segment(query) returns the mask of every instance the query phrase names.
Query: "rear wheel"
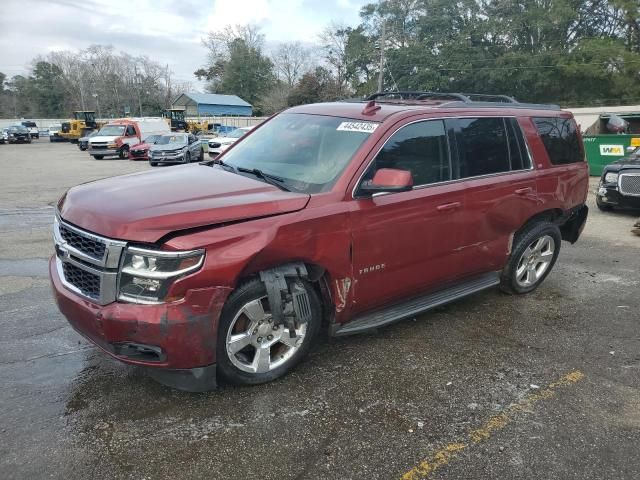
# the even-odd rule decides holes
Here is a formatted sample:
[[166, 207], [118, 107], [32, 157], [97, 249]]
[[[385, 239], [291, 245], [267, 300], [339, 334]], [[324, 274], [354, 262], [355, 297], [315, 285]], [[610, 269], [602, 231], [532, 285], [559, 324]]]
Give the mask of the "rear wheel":
[[308, 352], [321, 324], [321, 308], [319, 298], [310, 283], [299, 279], [294, 280], [302, 283], [309, 297], [312, 313], [311, 319], [306, 323], [295, 323], [295, 338], [290, 337], [289, 329], [282, 325], [275, 325], [270, 311], [265, 285], [258, 279], [254, 279], [239, 287], [229, 298], [223, 310], [220, 320], [217, 343], [217, 358], [218, 372], [230, 382], [238, 384], [259, 384], [274, 380], [284, 375], [300, 362]]
[[190, 152], [186, 152], [185, 155], [185, 163], [190, 163], [191, 161], [191, 156]]
[[561, 235], [558, 227], [550, 222], [544, 221], [533, 224], [518, 234], [514, 239], [511, 256], [502, 274], [501, 281], [501, 289], [507, 293], [516, 294], [528, 293], [536, 289], [551, 271], [557, 259], [561, 244]]
[[102, 155], [93, 155], [94, 159], [99, 160], [101, 160], [105, 157]]

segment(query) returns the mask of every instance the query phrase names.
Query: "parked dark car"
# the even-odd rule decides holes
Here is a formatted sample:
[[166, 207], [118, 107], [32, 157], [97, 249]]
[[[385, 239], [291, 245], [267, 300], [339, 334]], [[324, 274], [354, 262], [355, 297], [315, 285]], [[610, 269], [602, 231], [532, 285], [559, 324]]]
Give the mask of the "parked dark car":
[[200, 141], [195, 135], [188, 133], [174, 133], [163, 135], [155, 140], [154, 144], [150, 145], [148, 153], [149, 162], [152, 167], [161, 164], [190, 163], [190, 162], [203, 160], [203, 150]]
[[[217, 375], [236, 384], [260, 384], [283, 376], [303, 359], [323, 326], [335, 337], [373, 330], [497, 285], [510, 294], [527, 294], [539, 287], [552, 270], [564, 241], [577, 242], [587, 219], [588, 170], [580, 134], [572, 115], [556, 106], [518, 103], [507, 97], [497, 97], [496, 102], [476, 101], [466, 94], [397, 93], [373, 95], [368, 102], [345, 102], [298, 106], [275, 115], [238, 140], [216, 160], [101, 180], [71, 188], [58, 202], [54, 226], [55, 252], [48, 265], [57, 305], [75, 329], [108, 354], [124, 362], [146, 367], [165, 383], [189, 390], [213, 389]], [[176, 157], [187, 146], [168, 147]]]
[[29, 131], [27, 127], [21, 126], [12, 126], [7, 129], [7, 139], [8, 143], [31, 143], [31, 136]]
[[605, 166], [601, 177], [600, 182], [596, 195], [596, 203], [599, 209], [603, 211], [611, 210], [616, 207], [631, 209], [640, 209], [640, 146], [627, 156], [610, 164]]
[[89, 139], [97, 135], [99, 131], [94, 131], [88, 135], [80, 138], [78, 141], [78, 148], [82, 151], [86, 151], [88, 148]]

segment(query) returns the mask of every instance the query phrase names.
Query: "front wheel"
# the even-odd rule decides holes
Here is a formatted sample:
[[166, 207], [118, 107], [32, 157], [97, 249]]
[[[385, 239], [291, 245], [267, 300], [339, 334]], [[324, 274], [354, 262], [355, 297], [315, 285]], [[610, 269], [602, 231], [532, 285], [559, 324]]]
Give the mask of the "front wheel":
[[229, 298], [223, 310], [220, 320], [217, 343], [217, 364], [219, 373], [230, 382], [238, 384], [259, 384], [274, 380], [284, 375], [300, 362], [308, 352], [321, 324], [321, 308], [319, 299], [311, 284], [301, 279], [291, 280], [302, 284], [309, 297], [312, 312], [311, 319], [306, 323], [295, 323], [295, 337], [291, 337], [289, 329], [283, 325], [275, 325], [270, 310], [265, 285], [258, 279], [254, 279], [239, 287]]
[[118, 155], [120, 159], [124, 159], [128, 158], [129, 149], [128, 145], [125, 145], [119, 150]]
[[93, 155], [94, 159], [99, 160], [101, 160], [105, 157], [102, 155]]
[[150, 166], [154, 167], [158, 165], [158, 163], [156, 162], [151, 162], [150, 160], [149, 164], [150, 162]]
[[558, 227], [554, 224], [546, 221], [533, 224], [515, 236], [510, 257], [501, 277], [501, 290], [511, 294], [521, 294], [528, 293], [536, 289], [551, 271], [557, 259], [561, 244], [561, 235]]

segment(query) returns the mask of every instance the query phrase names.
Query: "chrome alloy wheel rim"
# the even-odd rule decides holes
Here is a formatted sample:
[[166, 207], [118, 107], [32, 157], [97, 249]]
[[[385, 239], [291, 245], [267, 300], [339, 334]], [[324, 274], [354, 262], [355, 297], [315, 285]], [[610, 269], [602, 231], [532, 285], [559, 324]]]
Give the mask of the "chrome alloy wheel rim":
[[525, 250], [520, 258], [516, 271], [516, 283], [522, 287], [529, 287], [533, 285], [543, 276], [550, 266], [555, 252], [555, 240], [550, 235], [545, 235], [532, 242]]
[[228, 356], [233, 365], [243, 371], [250, 373], [265, 373], [273, 370], [283, 365], [298, 351], [302, 344], [307, 330], [307, 324], [299, 324], [295, 330], [296, 338], [290, 338], [289, 329], [282, 325], [274, 325], [271, 313], [265, 310], [268, 306], [267, 296], [265, 296], [247, 303], [236, 314], [228, 330], [226, 338], [226, 348]]

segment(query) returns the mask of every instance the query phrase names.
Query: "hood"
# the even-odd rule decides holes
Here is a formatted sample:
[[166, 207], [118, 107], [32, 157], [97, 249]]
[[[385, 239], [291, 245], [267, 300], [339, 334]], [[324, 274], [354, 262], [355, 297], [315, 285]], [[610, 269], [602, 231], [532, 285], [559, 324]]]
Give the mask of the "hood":
[[175, 151], [180, 150], [186, 147], [188, 145], [184, 144], [178, 144], [175, 143], [171, 144], [159, 145], [157, 144], [151, 145], [149, 150], [152, 151]]
[[139, 143], [129, 148], [132, 150], [148, 150], [151, 146], [153, 144], [143, 143]]
[[215, 167], [195, 164], [150, 171], [105, 179], [73, 187], [67, 193], [60, 211], [63, 219], [86, 230], [114, 239], [152, 243], [172, 232], [191, 228], [292, 212], [305, 208], [310, 195], [283, 191], [274, 186]]
[[635, 156], [630, 157], [626, 157], [612, 162], [604, 167], [606, 171], [618, 171], [627, 168], [640, 168], [640, 156]]
[[97, 135], [89, 139], [89, 143], [103, 143], [105, 142], [110, 143], [114, 143], [117, 138], [120, 138], [120, 136], [107, 136]]

